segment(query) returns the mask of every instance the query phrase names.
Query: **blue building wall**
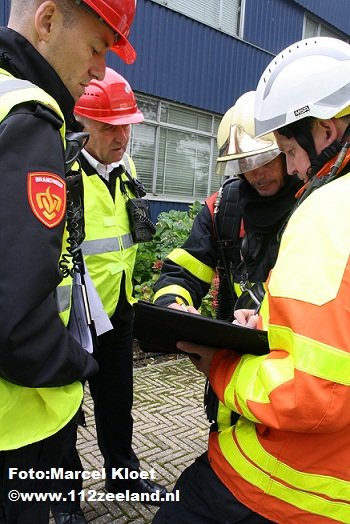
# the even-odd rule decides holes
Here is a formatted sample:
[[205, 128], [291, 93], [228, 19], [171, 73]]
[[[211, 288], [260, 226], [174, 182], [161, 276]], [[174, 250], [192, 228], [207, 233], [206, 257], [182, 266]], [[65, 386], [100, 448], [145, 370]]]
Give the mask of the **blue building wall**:
[[[128, 78], [134, 90], [216, 113], [221, 114], [244, 92], [255, 88], [261, 74], [273, 55], [277, 54], [283, 48], [302, 37], [304, 11], [307, 10], [339, 30], [350, 35], [349, 0], [267, 0], [246, 0], [245, 5], [243, 39], [235, 38], [207, 26], [149, 0], [138, 0], [137, 11], [130, 38], [139, 55], [134, 65], [126, 65], [116, 56], [110, 53], [108, 59], [108, 64], [116, 69]], [[8, 17], [9, 5], [8, 0], [2, 0], [0, 7], [0, 21], [5, 25]]]
[[0, 20], [2, 25], [6, 25], [9, 17], [9, 0], [3, 0], [0, 7]]
[[349, 0], [294, 0], [296, 4], [299, 4], [300, 6], [321, 19], [331, 25], [336, 29], [341, 31], [346, 34], [350, 34], [350, 19], [349, 15], [350, 9], [350, 5]]
[[167, 212], [172, 210], [183, 211], [188, 211], [190, 204], [182, 202], [172, 202], [153, 200], [149, 200], [149, 205], [150, 217], [153, 223], [156, 223], [158, 215], [162, 212]]
[[128, 67], [117, 57], [109, 57], [109, 64], [126, 76], [135, 90], [198, 108], [221, 114], [228, 108], [241, 93], [255, 88], [260, 75], [273, 55], [248, 43], [225, 34], [149, 0], [139, 0], [136, 15], [131, 34], [131, 39], [138, 53], [136, 63]]
[[305, 8], [326, 22], [350, 36], [349, 0], [298, 0], [246, 0], [243, 39], [232, 37], [149, 0], [138, 0], [137, 12], [131, 33], [131, 39], [138, 53], [137, 61], [132, 66], [127, 66], [117, 57], [109, 56], [109, 64], [126, 76], [135, 90], [198, 108], [221, 114], [244, 92], [255, 88], [261, 74], [273, 55], [292, 43], [302, 38], [303, 24]]
[[[109, 65], [117, 70], [127, 78], [135, 91], [219, 114], [223, 114], [242, 93], [256, 88], [259, 77], [273, 56], [290, 44], [300, 39], [302, 35], [305, 11], [314, 15], [343, 33], [350, 35], [350, 0], [245, 0], [244, 33], [240, 39], [232, 37], [149, 0], [138, 0], [136, 17], [131, 32], [130, 39], [139, 54], [134, 65], [126, 65], [115, 55], [110, 53], [107, 60]], [[150, 205], [152, 218], [154, 222], [160, 211], [172, 209], [187, 209], [189, 204], [172, 202], [152, 201]], [[0, 22], [6, 26], [9, 12], [9, 0], [2, 0], [0, 7]]]
[[290, 44], [302, 38], [304, 10], [300, 6], [289, 0], [265, 0], [261, 1], [251, 0], [246, 0], [246, 11], [244, 27], [244, 40], [267, 50], [275, 55]]

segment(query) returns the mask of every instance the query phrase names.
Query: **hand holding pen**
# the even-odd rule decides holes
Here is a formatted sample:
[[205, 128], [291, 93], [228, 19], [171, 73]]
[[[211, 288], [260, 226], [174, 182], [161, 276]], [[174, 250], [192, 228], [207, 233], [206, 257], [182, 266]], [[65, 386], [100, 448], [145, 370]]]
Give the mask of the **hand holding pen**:
[[249, 309], [242, 309], [234, 311], [234, 314], [235, 320], [231, 323], [254, 329], [256, 330], [259, 317], [258, 312], [257, 310]]
[[181, 298], [177, 296], [175, 300], [176, 300], [176, 302], [180, 307], [183, 310], [187, 312], [188, 312], [187, 308], [182, 298]]
[[200, 314], [198, 310], [191, 305], [187, 305], [181, 297], [177, 296], [174, 302], [167, 307], [171, 308], [184, 311], [185, 311], [189, 313], [196, 314]]

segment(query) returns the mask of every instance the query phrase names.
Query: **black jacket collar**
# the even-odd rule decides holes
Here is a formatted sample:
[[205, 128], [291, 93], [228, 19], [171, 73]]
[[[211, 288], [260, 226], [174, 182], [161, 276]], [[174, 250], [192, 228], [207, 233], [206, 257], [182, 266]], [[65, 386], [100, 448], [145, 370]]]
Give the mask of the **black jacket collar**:
[[74, 100], [56, 72], [37, 50], [32, 46], [30, 42], [17, 32], [8, 28], [2, 27], [0, 30], [0, 66], [15, 76], [15, 77], [28, 80], [42, 89], [53, 97], [60, 107], [63, 113], [67, 124], [69, 124], [74, 106]]
[[79, 157], [81, 164], [82, 169], [88, 177], [89, 176], [96, 175], [96, 171], [92, 165], [91, 165], [83, 154], [80, 154], [80, 157]]

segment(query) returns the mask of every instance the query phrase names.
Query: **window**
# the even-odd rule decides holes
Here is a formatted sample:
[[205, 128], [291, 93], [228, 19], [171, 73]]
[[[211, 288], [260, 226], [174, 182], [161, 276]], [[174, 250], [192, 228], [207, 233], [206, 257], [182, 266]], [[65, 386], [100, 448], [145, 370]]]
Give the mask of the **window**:
[[138, 174], [148, 193], [160, 196], [186, 201], [205, 198], [221, 186], [221, 179], [215, 172], [217, 154], [216, 139], [217, 130], [221, 117], [141, 95], [137, 95], [138, 104], [144, 115], [145, 121], [132, 127], [132, 131], [129, 149], [136, 166]]
[[342, 33], [336, 31], [329, 26], [319, 21], [315, 18], [313, 18], [306, 14], [304, 21], [304, 25], [303, 38], [310, 38], [316, 36], [324, 36], [336, 38], [341, 39], [348, 42], [348, 38]]
[[156, 0], [152, 0], [158, 3], [183, 14], [191, 18], [229, 34], [233, 36], [239, 36], [240, 28], [240, 20], [242, 0]]

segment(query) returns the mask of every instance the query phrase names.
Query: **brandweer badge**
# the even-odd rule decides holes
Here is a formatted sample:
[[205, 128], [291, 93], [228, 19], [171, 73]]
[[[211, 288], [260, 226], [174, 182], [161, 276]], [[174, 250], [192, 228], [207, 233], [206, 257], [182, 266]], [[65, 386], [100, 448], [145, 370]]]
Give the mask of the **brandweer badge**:
[[44, 172], [29, 172], [27, 179], [27, 191], [29, 203], [34, 214], [47, 228], [52, 228], [59, 224], [65, 216], [66, 208], [66, 186], [64, 181], [58, 176], [52, 173]]

